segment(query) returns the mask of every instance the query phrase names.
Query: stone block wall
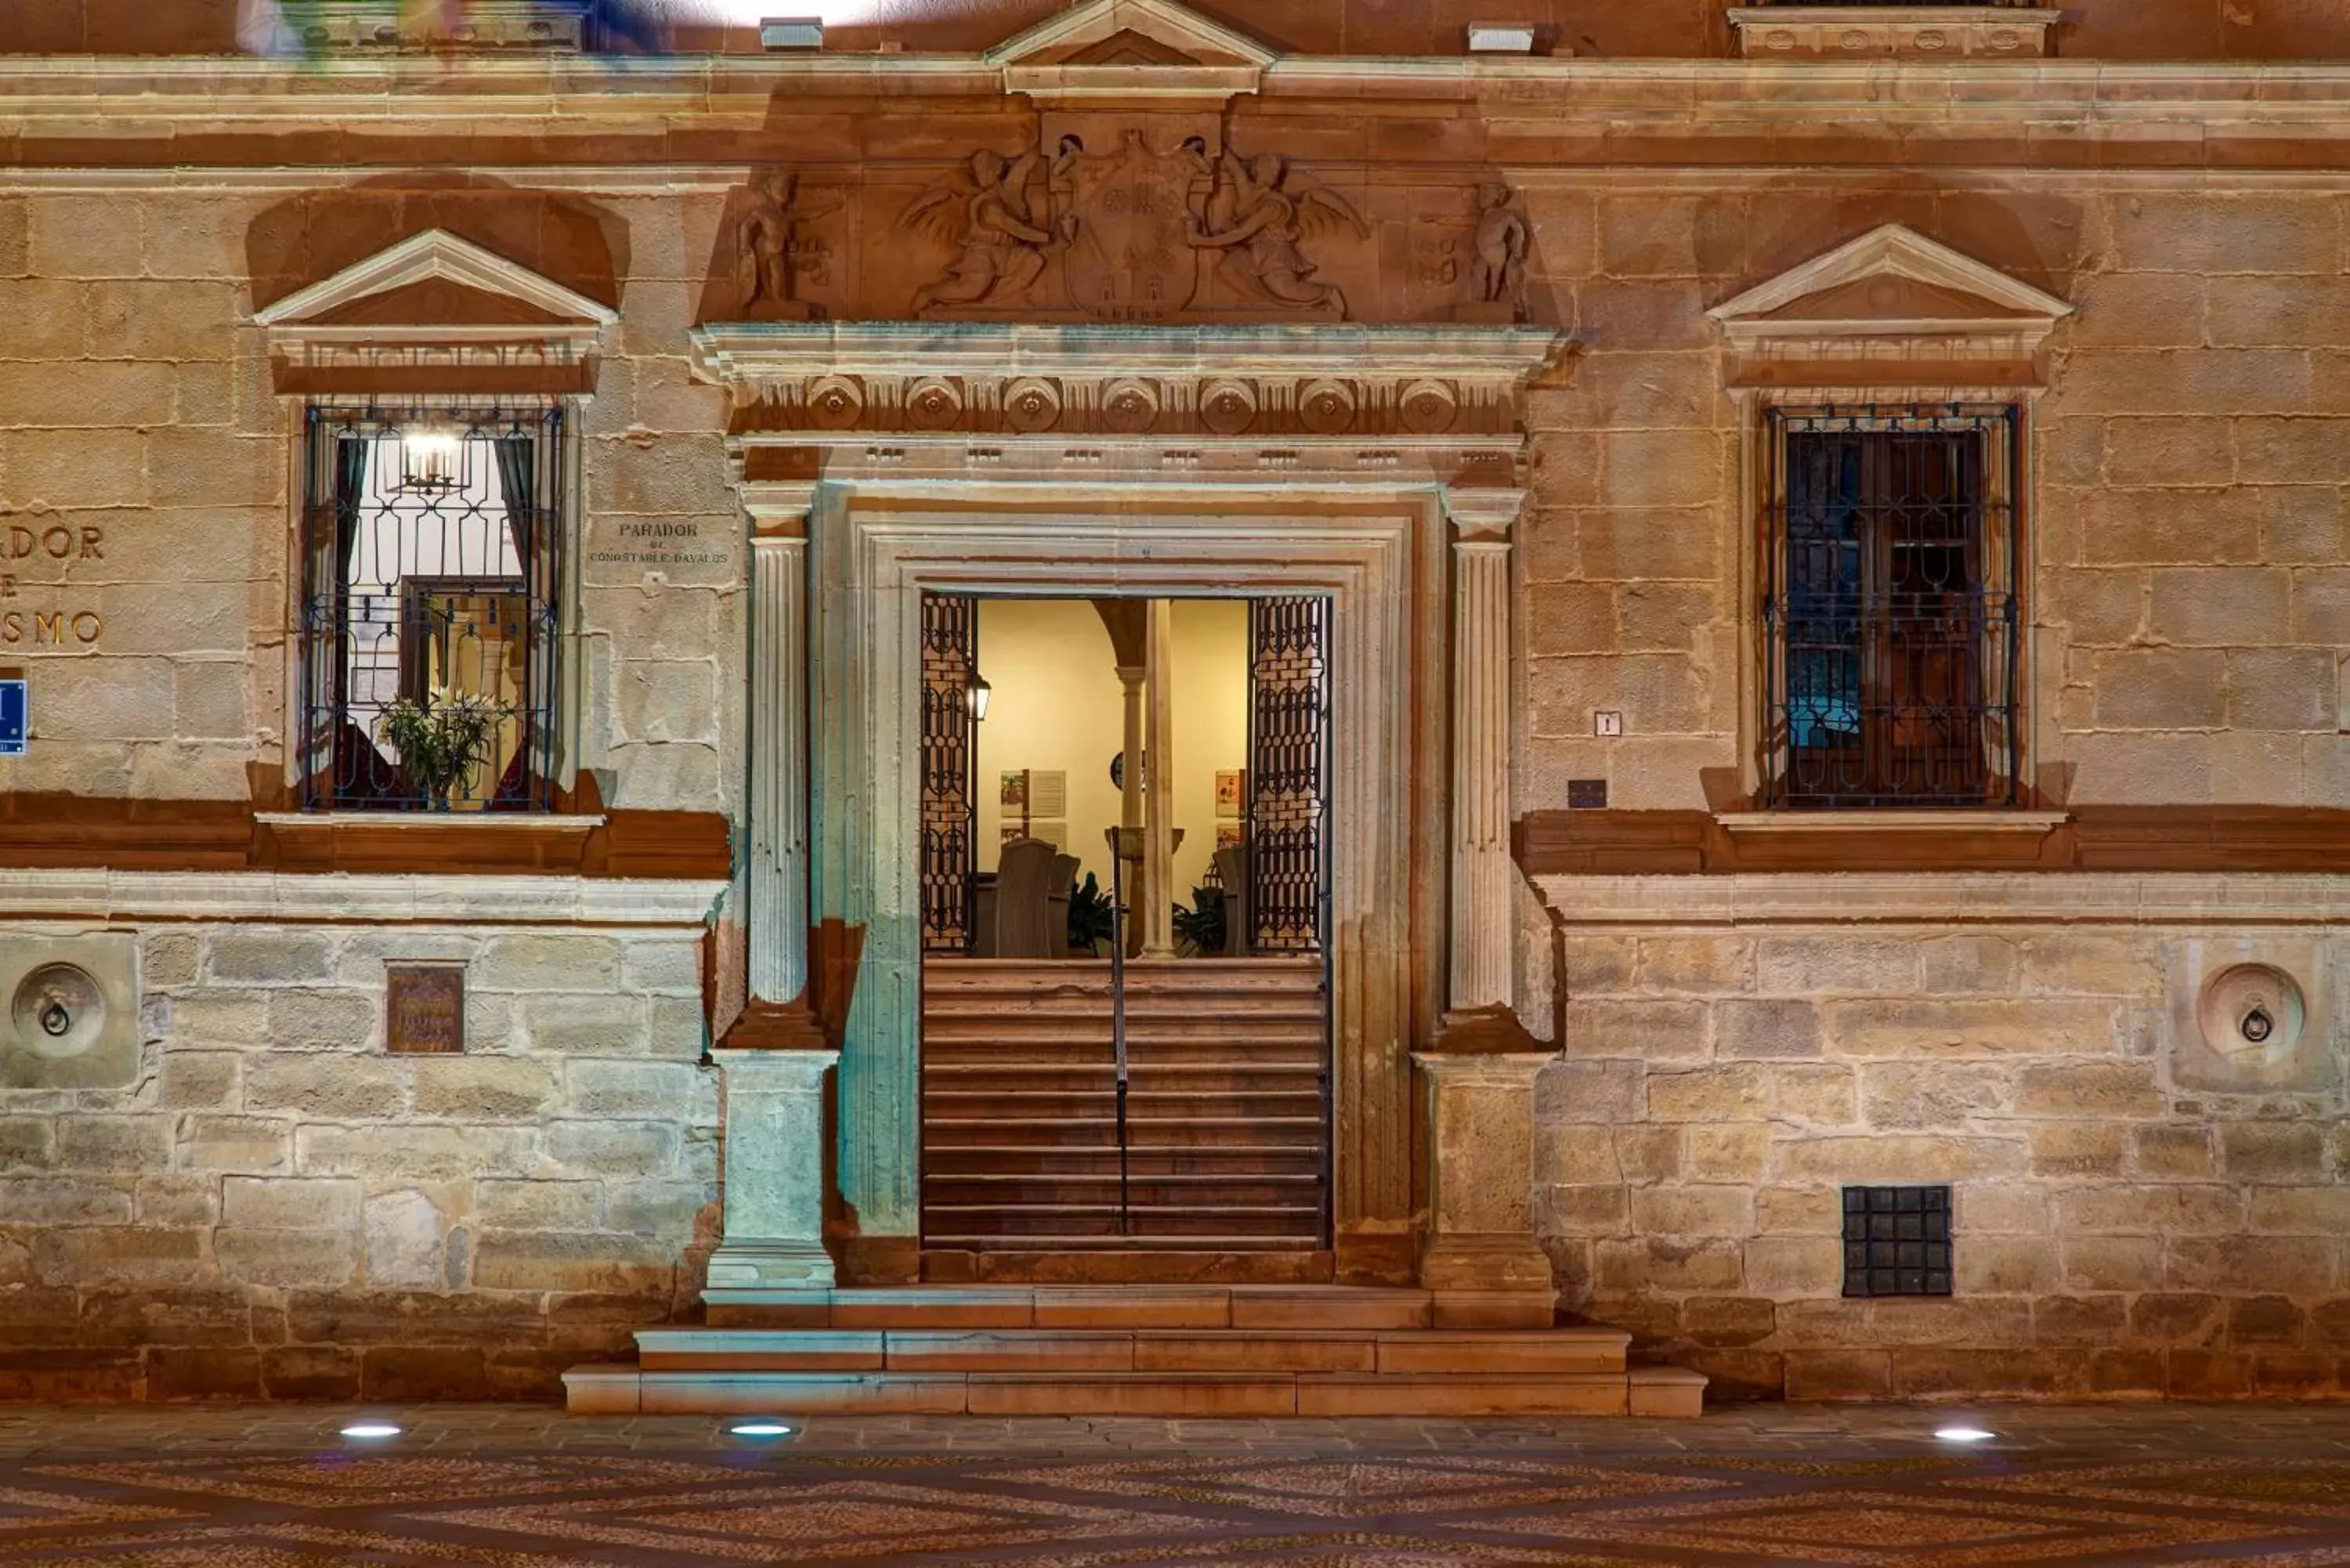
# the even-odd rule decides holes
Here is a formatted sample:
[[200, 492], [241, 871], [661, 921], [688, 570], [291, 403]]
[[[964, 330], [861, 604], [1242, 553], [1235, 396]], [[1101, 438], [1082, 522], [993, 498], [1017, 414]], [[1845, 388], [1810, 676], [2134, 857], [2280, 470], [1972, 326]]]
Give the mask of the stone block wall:
[[723, 196], [678, 192], [603, 204], [411, 175], [350, 189], [330, 175], [292, 196], [237, 180], [105, 192], [0, 188], [0, 662], [31, 677], [36, 745], [9, 767], [11, 790], [118, 798], [242, 801], [251, 794], [250, 765], [280, 766], [292, 716], [286, 687], [297, 399], [282, 398], [255, 310], [413, 233], [437, 225], [626, 310], [598, 355], [595, 396], [579, 405], [584, 493], [574, 497], [571, 535], [579, 590], [572, 659], [584, 673], [577, 711], [564, 717], [578, 765], [598, 772], [607, 805], [658, 810], [724, 812], [739, 794], [740, 759], [720, 739], [741, 729], [740, 665], [747, 550], [723, 452], [723, 392], [691, 382], [685, 341], [716, 246]]
[[[1742, 488], [1746, 421], [1705, 310], [1884, 222], [1899, 222], [2079, 307], [2052, 339], [2046, 393], [2033, 403], [2035, 469], [2026, 500], [2029, 708], [2035, 785], [2058, 801], [2117, 805], [2350, 805], [2350, 195], [2322, 182], [2134, 177], [2127, 187], [2052, 174], [1994, 190], [1966, 175], [1916, 179], [1798, 173], [1632, 192], [1607, 175], [1548, 184], [1525, 195], [1549, 306], [1587, 349], [1558, 389], [1534, 394], [1534, 502], [1520, 535], [1524, 722], [1518, 786], [1522, 811], [1558, 809], [1570, 779], [1607, 779], [1618, 809], [1719, 806], [1751, 788], [1741, 670], [1753, 662], [1752, 519]], [[1623, 739], [1595, 739], [1593, 715], [1622, 713]]]
[[[1678, 894], [1655, 879], [1547, 878], [1553, 907], [1569, 912], [1562, 959], [1564, 1056], [1538, 1084], [1537, 1223], [1570, 1306], [1718, 1376], [1717, 1395], [1804, 1397], [2339, 1395], [2350, 1389], [2350, 1121], [2345, 1121], [2345, 953], [2333, 930], [2280, 909], [2276, 926], [2230, 926], [2214, 891], [2152, 898], [2177, 923], [2110, 919], [2125, 904], [2092, 876], [2043, 899], [2029, 878], [1959, 878], [1950, 890], [1977, 914], [1962, 927], [1914, 913], [1939, 893], [1867, 877], [1774, 878], [1784, 916], [1721, 918], [1762, 878], [1705, 878], [1740, 890]], [[2312, 1018], [2290, 1088], [2236, 1087], [2202, 1058], [2190, 1009], [2198, 945], [2206, 952], [2277, 956], [2329, 1011]], [[1950, 1183], [1955, 1197], [1955, 1292], [1949, 1299], [1845, 1299], [1840, 1231], [1844, 1185]], [[2074, 898], [2107, 906], [2070, 920], [2048, 907]], [[1898, 896], [1912, 912], [1874, 916], [1871, 902]], [[2231, 895], [2251, 908], [2267, 901], [2243, 881]], [[1700, 901], [1712, 918], [1679, 923]]]
[[[389, 929], [274, 921], [151, 925], [140, 932], [143, 1051], [137, 1082], [122, 1090], [0, 1091], [0, 1397], [491, 1397], [549, 1394], [562, 1368], [627, 1347], [627, 1330], [666, 1319], [694, 1299], [717, 1227], [717, 1069], [704, 1065], [700, 929], [421, 924]], [[388, 1055], [384, 1050], [386, 961], [462, 961], [467, 967], [466, 1051], [461, 1055]]]

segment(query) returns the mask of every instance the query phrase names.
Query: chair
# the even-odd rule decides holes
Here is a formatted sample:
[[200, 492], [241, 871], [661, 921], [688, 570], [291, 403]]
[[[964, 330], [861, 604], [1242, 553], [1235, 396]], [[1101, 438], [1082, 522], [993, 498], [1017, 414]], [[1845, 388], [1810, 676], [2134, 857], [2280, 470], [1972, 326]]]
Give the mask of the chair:
[[994, 956], [1004, 959], [1042, 959], [1066, 957], [1067, 946], [1066, 880], [1061, 882], [1060, 926], [1053, 927], [1055, 875], [1062, 857], [1049, 842], [1033, 838], [1015, 838], [1003, 844], [997, 871], [994, 908], [995, 936]]

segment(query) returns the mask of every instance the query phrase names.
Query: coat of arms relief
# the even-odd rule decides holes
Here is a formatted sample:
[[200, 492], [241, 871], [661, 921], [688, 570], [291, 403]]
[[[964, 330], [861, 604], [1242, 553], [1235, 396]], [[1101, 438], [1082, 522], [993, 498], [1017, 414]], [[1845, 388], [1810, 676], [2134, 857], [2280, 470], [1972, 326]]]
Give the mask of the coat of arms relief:
[[900, 216], [900, 227], [947, 242], [958, 250], [942, 276], [916, 290], [911, 314], [1018, 312], [1134, 323], [1167, 321], [1202, 312], [1348, 317], [1348, 304], [1339, 286], [1323, 277], [1307, 247], [1338, 237], [1368, 242], [1372, 228], [1347, 198], [1298, 172], [1277, 152], [1243, 157], [1222, 145], [1221, 133], [1180, 123], [1170, 130], [1133, 124], [1065, 129], [1045, 148], [1011, 157], [983, 150], [962, 170], [917, 196]]

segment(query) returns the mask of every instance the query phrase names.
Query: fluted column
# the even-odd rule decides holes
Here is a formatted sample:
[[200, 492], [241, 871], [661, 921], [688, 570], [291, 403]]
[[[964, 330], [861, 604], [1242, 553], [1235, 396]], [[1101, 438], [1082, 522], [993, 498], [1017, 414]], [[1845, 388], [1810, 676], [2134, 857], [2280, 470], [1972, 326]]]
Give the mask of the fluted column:
[[1449, 502], [1458, 534], [1454, 547], [1453, 763], [1449, 1010], [1455, 1014], [1513, 1004], [1513, 870], [1510, 847], [1511, 656], [1510, 528], [1523, 504], [1523, 493], [1513, 489], [1454, 492]]
[[803, 537], [761, 536], [754, 540], [753, 589], [754, 626], [752, 674], [750, 854], [748, 869], [750, 994], [762, 1001], [785, 1003], [802, 997], [807, 981], [807, 821], [805, 595], [806, 541]]
[[749, 781], [748, 934], [750, 996], [756, 1002], [781, 1004], [802, 1001], [808, 982], [808, 794], [806, 647], [806, 525], [813, 490], [810, 486], [769, 484], [745, 488], [756, 525], [753, 542]]

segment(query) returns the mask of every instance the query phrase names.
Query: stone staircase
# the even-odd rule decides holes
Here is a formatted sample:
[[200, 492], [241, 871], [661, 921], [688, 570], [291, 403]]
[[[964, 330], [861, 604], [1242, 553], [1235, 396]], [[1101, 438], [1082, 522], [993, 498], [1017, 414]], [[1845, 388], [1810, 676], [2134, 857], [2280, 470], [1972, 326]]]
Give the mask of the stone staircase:
[[1003, 1259], [1090, 1253], [1314, 1254], [1323, 1242], [1326, 1152], [1323, 1075], [1327, 1048], [1323, 967], [1318, 959], [1134, 961], [1126, 966], [1129, 1087], [1124, 1210], [1121, 1213], [1110, 964], [1106, 961], [933, 961], [924, 966], [921, 1226], [926, 1259], [954, 1253]]
[[1596, 1327], [1505, 1330], [1436, 1329], [1430, 1292], [1339, 1287], [1168, 1285], [1108, 1287], [986, 1286], [766, 1293], [759, 1302], [712, 1308], [712, 1325], [640, 1330], [636, 1365], [578, 1366], [564, 1375], [569, 1409], [579, 1414], [875, 1414], [1253, 1417], [1565, 1415], [1694, 1417], [1701, 1413], [1704, 1376], [1673, 1367], [1627, 1367], [1627, 1334]]

